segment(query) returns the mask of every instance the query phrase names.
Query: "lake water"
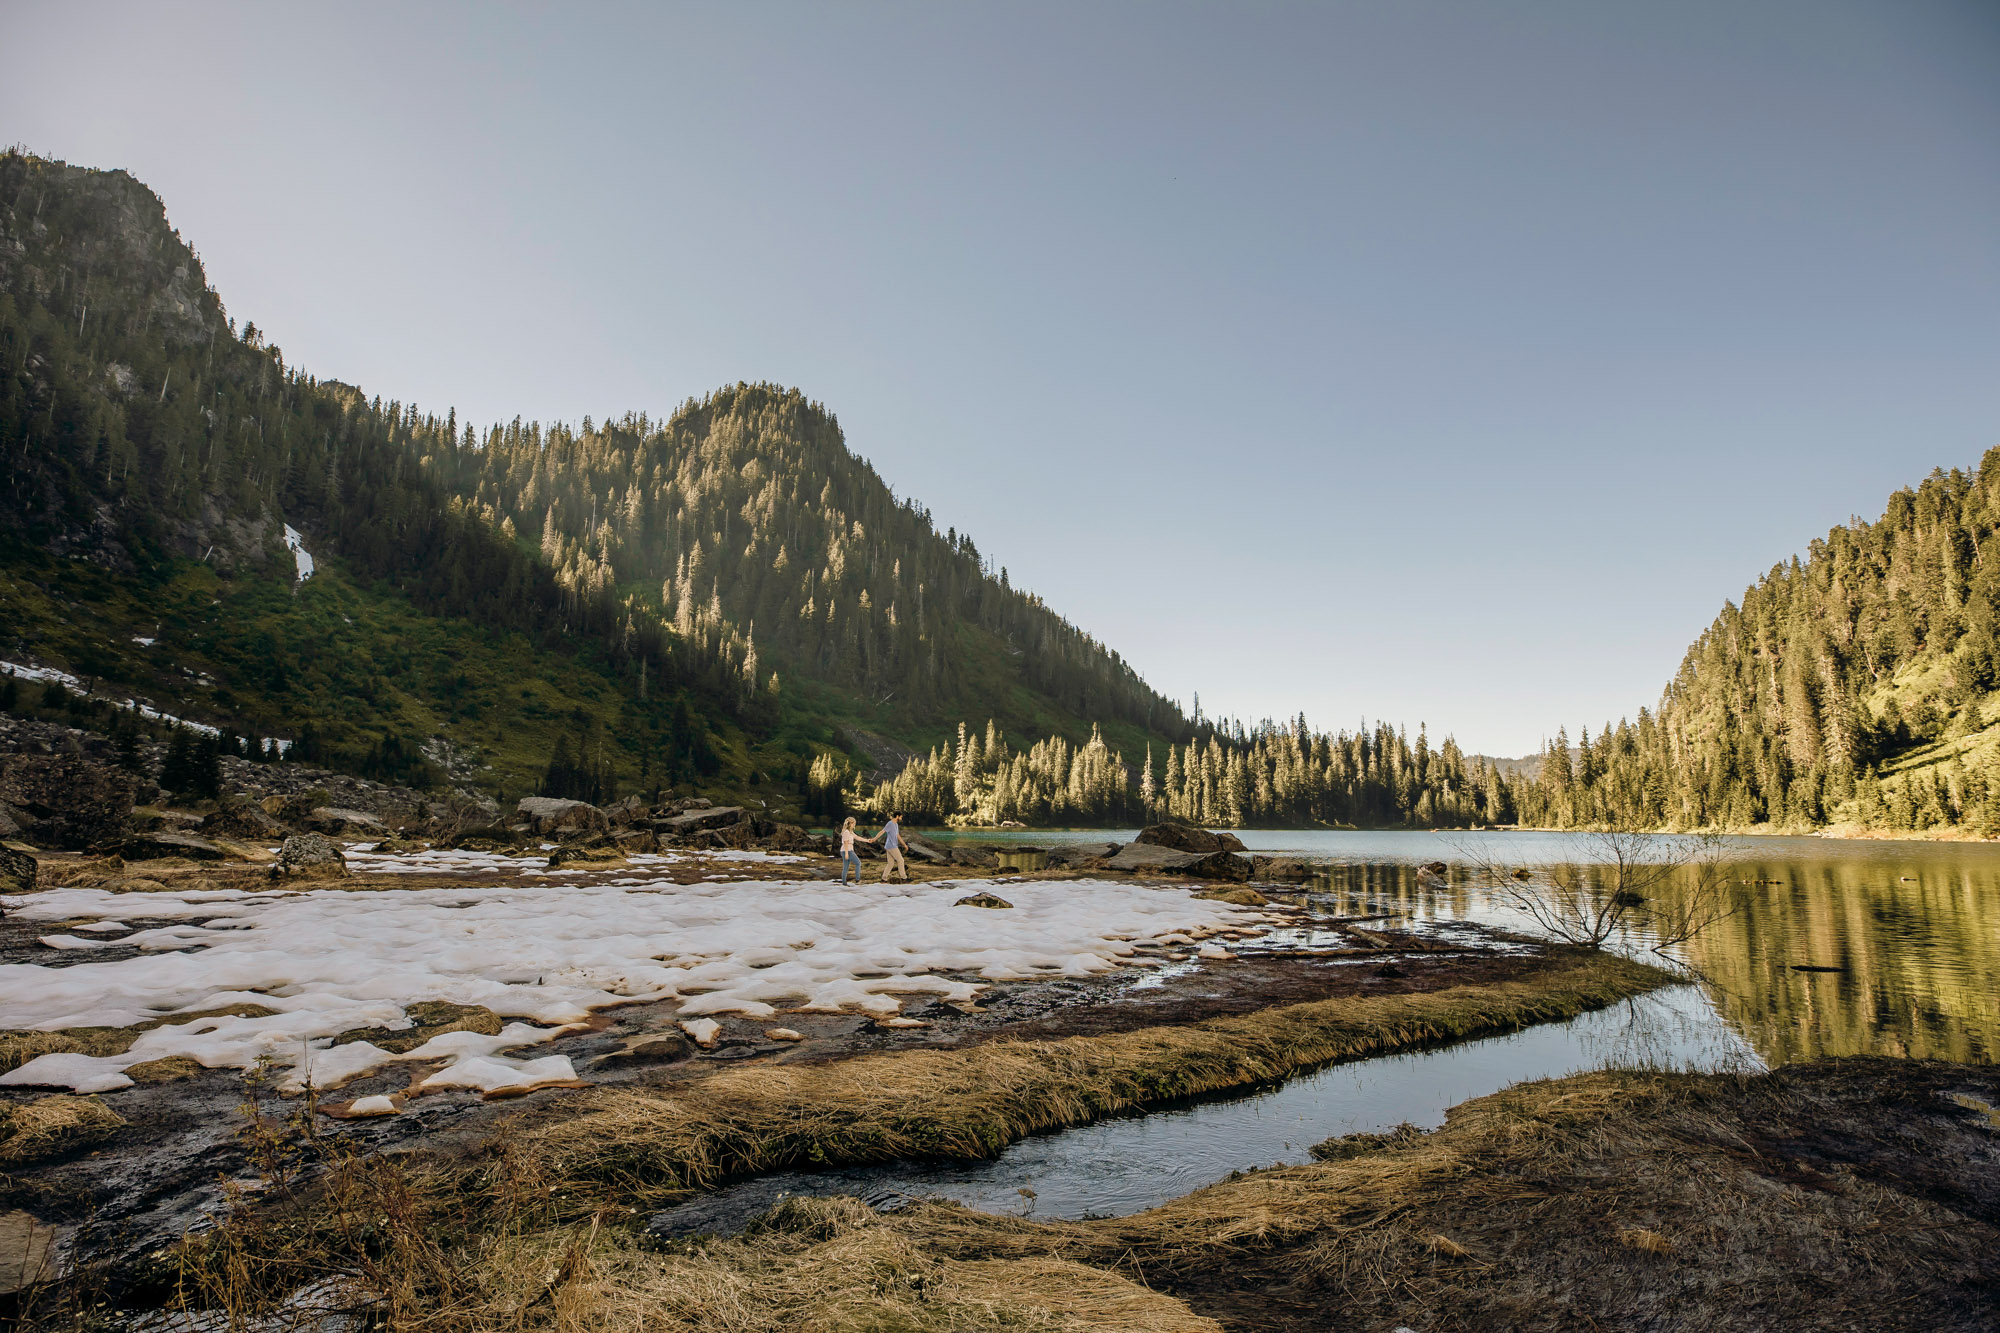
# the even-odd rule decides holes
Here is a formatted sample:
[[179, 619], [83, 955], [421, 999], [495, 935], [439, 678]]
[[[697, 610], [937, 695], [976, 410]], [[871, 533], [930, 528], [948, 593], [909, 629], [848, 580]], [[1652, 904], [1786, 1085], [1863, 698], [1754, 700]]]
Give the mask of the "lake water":
[[[1874, 1054], [1992, 1063], [2000, 1051], [2000, 845], [1740, 837], [1726, 841], [1729, 915], [1686, 947], [1683, 957], [1703, 978], [1572, 1020], [1434, 1049], [1336, 1065], [1279, 1085], [1024, 1140], [987, 1163], [900, 1163], [878, 1168], [771, 1176], [735, 1186], [656, 1218], [663, 1234], [733, 1228], [789, 1193], [845, 1193], [892, 1203], [902, 1197], [940, 1196], [986, 1210], [1059, 1218], [1124, 1214], [1157, 1205], [1244, 1168], [1304, 1162], [1313, 1144], [1340, 1134], [1387, 1131], [1403, 1121], [1434, 1129], [1451, 1105], [1527, 1080], [1616, 1065], [1710, 1070], [1767, 1066], [1825, 1055]], [[1239, 835], [1251, 851], [1311, 857], [1324, 872], [1304, 889], [1315, 908], [1338, 914], [1392, 913], [1427, 931], [1470, 922], [1520, 929], [1529, 923], [1471, 877], [1466, 863], [1545, 864], [1583, 859], [1577, 841], [1555, 834], [1245, 831]], [[1049, 847], [1062, 842], [1128, 841], [1137, 830], [955, 835], [993, 845]], [[1442, 882], [1417, 868], [1438, 860], [1452, 867]]]
[[[1702, 934], [1683, 951], [1707, 982], [1719, 1015], [1770, 1064], [1828, 1055], [1874, 1054], [1982, 1062], [2000, 1060], [2000, 844], [1747, 837], [1723, 840], [1731, 915]], [[1517, 865], [1580, 860], [1579, 842], [1562, 834], [1297, 831], [1248, 830], [1237, 834], [1252, 852], [1304, 856], [1325, 867], [1314, 896], [1331, 911], [1397, 911], [1417, 922], [1460, 918], [1523, 929], [1528, 923], [1466, 874], [1468, 856]], [[957, 835], [995, 845], [1053, 846], [1061, 842], [1127, 841], [1137, 833], [1126, 830]], [[1417, 873], [1417, 866], [1440, 860], [1453, 868], [1443, 887]]]

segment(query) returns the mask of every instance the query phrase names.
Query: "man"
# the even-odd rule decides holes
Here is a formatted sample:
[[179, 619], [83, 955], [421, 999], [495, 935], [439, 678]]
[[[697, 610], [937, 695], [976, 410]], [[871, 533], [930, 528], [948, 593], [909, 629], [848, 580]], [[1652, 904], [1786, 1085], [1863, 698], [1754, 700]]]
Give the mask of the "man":
[[892, 813], [876, 838], [870, 840], [881, 842], [885, 851], [885, 865], [881, 881], [888, 882], [892, 871], [899, 871], [903, 880], [907, 882], [909, 878], [907, 867], [903, 853], [900, 825], [901, 813]]

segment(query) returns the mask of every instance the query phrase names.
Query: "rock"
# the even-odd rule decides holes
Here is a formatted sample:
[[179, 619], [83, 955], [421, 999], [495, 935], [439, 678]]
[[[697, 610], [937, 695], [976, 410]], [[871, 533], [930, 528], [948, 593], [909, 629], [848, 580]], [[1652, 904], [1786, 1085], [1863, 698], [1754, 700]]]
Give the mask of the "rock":
[[806, 1040], [805, 1035], [793, 1029], [780, 1027], [767, 1030], [764, 1033], [765, 1038], [770, 1040], [788, 1042], [796, 1042]]
[[990, 868], [998, 865], [998, 858], [990, 848], [971, 844], [953, 844], [948, 851], [951, 864], [981, 868]]
[[274, 877], [342, 877], [348, 873], [344, 854], [339, 844], [324, 835], [316, 833], [303, 833], [287, 837], [281, 846], [270, 874]]
[[145, 834], [125, 840], [118, 848], [118, 856], [127, 861], [143, 861], [177, 857], [190, 860], [217, 861], [230, 858], [230, 852], [215, 841], [189, 834], [163, 832]]
[[654, 1031], [635, 1035], [625, 1039], [619, 1048], [600, 1057], [597, 1063], [632, 1064], [676, 1063], [690, 1058], [694, 1052], [694, 1044], [679, 1031]]
[[37, 822], [34, 817], [0, 800], [0, 838], [16, 838], [21, 836], [29, 826]]
[[656, 834], [650, 829], [623, 828], [612, 836], [612, 844], [621, 852], [626, 854], [641, 853], [655, 853], [659, 851], [659, 842]]
[[552, 868], [575, 862], [604, 862], [620, 860], [623, 854], [618, 847], [610, 843], [603, 843], [596, 845], [580, 845], [560, 847], [549, 856], [547, 864]]
[[367, 812], [338, 807], [322, 806], [313, 809], [300, 822], [303, 827], [313, 832], [334, 836], [363, 837], [379, 838], [388, 836], [389, 830], [382, 820]]
[[1106, 868], [1137, 873], [1170, 874], [1198, 861], [1208, 854], [1185, 851], [1150, 842], [1136, 841], [1120, 848], [1118, 852], [1106, 859]]
[[35, 890], [38, 874], [38, 862], [25, 846], [13, 843], [0, 843], [0, 891], [22, 893]]
[[786, 823], [776, 823], [767, 840], [771, 849], [790, 852], [805, 852], [815, 850], [817, 841], [807, 830], [798, 825]]
[[1268, 906], [1269, 900], [1255, 890], [1245, 887], [1210, 890], [1196, 895], [1200, 899], [1218, 901], [1238, 906], [1257, 907]]
[[588, 803], [564, 798], [532, 796], [521, 798], [517, 805], [517, 815], [526, 822], [534, 835], [546, 837], [593, 832], [610, 832], [611, 821], [604, 811]]
[[953, 905], [993, 909], [1012, 909], [1014, 905], [987, 891], [957, 899]]
[[1136, 842], [1178, 851], [1204, 855], [1241, 848], [1240, 842], [1231, 837], [1234, 848], [1225, 845], [1222, 837], [1205, 829], [1177, 822], [1168, 822], [1147, 827], [1137, 835]]
[[604, 809], [607, 817], [614, 826], [628, 826], [646, 815], [647, 808], [643, 799], [635, 794], [627, 797]]
[[1107, 860], [1120, 850], [1120, 844], [1109, 842], [1094, 842], [1054, 846], [1047, 854], [1047, 864], [1052, 867], [1059, 866], [1077, 866]]
[[741, 806], [714, 807], [703, 801], [702, 805], [666, 819], [654, 821], [654, 829], [663, 835], [674, 838], [683, 838], [698, 831], [729, 828], [745, 821], [745, 812]]
[[[30, 832], [36, 843], [78, 851], [121, 834], [134, 806], [135, 786], [132, 776], [109, 764], [74, 753], [44, 754], [21, 753], [0, 757], [0, 800], [16, 812], [9, 820], [20, 828], [14, 836]], [[33, 822], [18, 818], [25, 813]]]
[[292, 831], [258, 806], [246, 801], [228, 806], [209, 815], [201, 821], [199, 827], [204, 833], [262, 841], [280, 841]]
[[1016, 866], [1000, 866], [989, 872], [995, 876], [1008, 875], [1017, 875], [1021, 873], [1020, 868]]
[[930, 864], [941, 865], [948, 863], [948, 856], [933, 845], [906, 834], [903, 839], [906, 850], [909, 857]]
[[1419, 868], [1430, 874], [1441, 877], [1447, 875], [1449, 868], [1446, 862], [1436, 861], [1430, 863], [1426, 863]]
[[64, 1272], [60, 1254], [66, 1230], [43, 1222], [23, 1210], [0, 1211], [0, 1295], [12, 1296], [33, 1286], [55, 1281]]
[[1295, 883], [1308, 881], [1314, 877], [1316, 870], [1312, 863], [1293, 857], [1275, 857], [1258, 855], [1252, 857], [1252, 878], [1264, 881]]
[[700, 829], [684, 835], [679, 840], [679, 845], [695, 849], [716, 850], [747, 850], [755, 840], [754, 825], [747, 819], [725, 827]]
[[1250, 878], [1252, 866], [1248, 858], [1220, 849], [1205, 853], [1179, 850], [1152, 843], [1134, 842], [1123, 847], [1105, 862], [1105, 868], [1139, 873], [1174, 875], [1242, 882]]

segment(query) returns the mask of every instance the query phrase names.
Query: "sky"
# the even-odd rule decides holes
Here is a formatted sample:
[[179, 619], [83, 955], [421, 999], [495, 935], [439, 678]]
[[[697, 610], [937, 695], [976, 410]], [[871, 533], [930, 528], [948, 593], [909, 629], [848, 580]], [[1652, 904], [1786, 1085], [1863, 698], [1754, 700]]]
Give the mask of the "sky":
[[1324, 728], [1383, 718], [1504, 756], [1655, 703], [1692, 639], [1759, 574], [1938, 467], [1969, 467], [2000, 440], [2000, 5], [1939, 0], [1248, 4], [180, 5], [0, 2], [0, 141], [82, 165], [126, 168], [158, 193], [227, 304], [311, 373], [477, 422], [665, 413], [736, 380], [793, 384], [837, 413], [853, 451], [1180, 701], [1213, 716], [1305, 716]]

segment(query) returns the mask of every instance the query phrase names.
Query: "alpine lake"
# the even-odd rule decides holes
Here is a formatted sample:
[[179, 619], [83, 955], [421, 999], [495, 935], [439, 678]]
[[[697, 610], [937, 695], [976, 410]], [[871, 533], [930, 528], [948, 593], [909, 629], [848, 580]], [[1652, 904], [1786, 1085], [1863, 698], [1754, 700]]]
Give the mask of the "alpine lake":
[[[659, 1218], [669, 1231], [730, 1229], [789, 1194], [855, 1194], [887, 1207], [904, 1198], [944, 1197], [984, 1210], [1054, 1218], [1123, 1215], [1149, 1208], [1245, 1169], [1308, 1161], [1312, 1145], [1339, 1135], [1441, 1125], [1448, 1107], [1526, 1081], [1621, 1065], [1693, 1070], [1754, 1070], [1827, 1056], [1870, 1055], [1992, 1064], [2000, 1052], [2000, 844], [1740, 836], [1722, 843], [1728, 914], [1677, 951], [1694, 979], [1563, 1023], [1324, 1068], [1265, 1088], [1026, 1139], [986, 1162], [911, 1162], [866, 1169], [780, 1174], [744, 1182]], [[1248, 852], [1308, 859], [1319, 869], [1295, 899], [1324, 915], [1383, 918], [1410, 929], [1446, 933], [1473, 923], [1532, 935], [1532, 923], [1476, 880], [1471, 864], [1536, 865], [1579, 860], [1583, 843], [1553, 832], [1239, 831]], [[1061, 843], [1130, 841], [1135, 829], [925, 834], [935, 841], [979, 842], [1021, 871], [1039, 869], [1048, 851]], [[1442, 878], [1420, 870], [1438, 861], [1450, 867]]]

